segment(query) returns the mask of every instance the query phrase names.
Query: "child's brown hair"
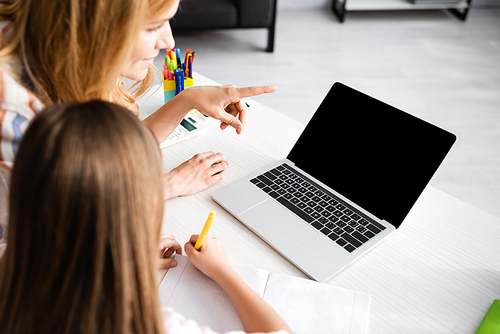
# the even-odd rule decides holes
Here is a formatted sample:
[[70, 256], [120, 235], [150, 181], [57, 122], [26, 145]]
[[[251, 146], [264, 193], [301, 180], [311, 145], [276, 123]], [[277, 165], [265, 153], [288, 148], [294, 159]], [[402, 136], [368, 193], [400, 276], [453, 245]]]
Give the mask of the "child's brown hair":
[[125, 108], [103, 101], [92, 101], [85, 103], [72, 103], [53, 106], [35, 118], [21, 143], [12, 174], [9, 217], [10, 231], [7, 249], [0, 263], [0, 333], [163, 333], [161, 314], [156, 287], [155, 259], [163, 210], [161, 156], [156, 142], [150, 130]]

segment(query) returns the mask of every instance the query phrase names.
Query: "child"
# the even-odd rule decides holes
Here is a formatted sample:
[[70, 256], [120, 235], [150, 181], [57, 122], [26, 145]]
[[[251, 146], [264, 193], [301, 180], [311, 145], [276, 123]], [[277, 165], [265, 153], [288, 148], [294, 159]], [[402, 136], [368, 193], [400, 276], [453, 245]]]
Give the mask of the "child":
[[[19, 149], [12, 175], [12, 190], [10, 194], [10, 234], [7, 245], [1, 245], [0, 272], [0, 333], [214, 333], [168, 309], [161, 310], [157, 293], [156, 266], [158, 248], [166, 248], [168, 255], [174, 251], [181, 252], [178, 244], [171, 240], [159, 246], [163, 204], [162, 174], [160, 151], [152, 133], [131, 113], [124, 108], [107, 102], [93, 101], [82, 104], [72, 103], [53, 106], [39, 114], [28, 129]], [[195, 266], [219, 283], [233, 302], [247, 331], [288, 333], [290, 329], [273, 310], [239, 278], [232, 268], [221, 244], [214, 238], [207, 238], [199, 252], [192, 247], [198, 236], [193, 235], [184, 249]]]

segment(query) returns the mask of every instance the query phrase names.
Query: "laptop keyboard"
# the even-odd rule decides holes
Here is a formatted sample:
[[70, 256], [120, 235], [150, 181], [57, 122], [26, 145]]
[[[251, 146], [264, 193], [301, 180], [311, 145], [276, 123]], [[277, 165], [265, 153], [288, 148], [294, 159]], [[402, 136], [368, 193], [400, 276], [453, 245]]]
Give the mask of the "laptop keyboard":
[[348, 204], [292, 168], [286, 164], [282, 164], [250, 180], [253, 184], [272, 197], [295, 214], [328, 237], [349, 252], [353, 251], [382, 231], [385, 227], [372, 219], [364, 215]]

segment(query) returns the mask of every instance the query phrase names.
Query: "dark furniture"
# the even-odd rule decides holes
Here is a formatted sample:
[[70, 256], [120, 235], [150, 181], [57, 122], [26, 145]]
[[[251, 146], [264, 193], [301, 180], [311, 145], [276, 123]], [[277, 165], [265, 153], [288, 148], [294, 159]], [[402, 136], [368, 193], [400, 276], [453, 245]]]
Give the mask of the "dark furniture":
[[268, 28], [268, 33], [267, 45], [266, 52], [273, 52], [274, 48], [276, 13], [276, 0], [180, 0], [179, 9], [174, 18], [170, 21], [173, 31], [226, 29], [231, 28]]
[[331, 9], [341, 24], [344, 22], [345, 16], [347, 11], [381, 10], [422, 10], [443, 9], [447, 9], [457, 17], [463, 21], [466, 20], [471, 4], [472, 0], [462, 0], [458, 1], [448, 0], [440, 0], [436, 1], [428, 0], [348, 0], [333, 0]]

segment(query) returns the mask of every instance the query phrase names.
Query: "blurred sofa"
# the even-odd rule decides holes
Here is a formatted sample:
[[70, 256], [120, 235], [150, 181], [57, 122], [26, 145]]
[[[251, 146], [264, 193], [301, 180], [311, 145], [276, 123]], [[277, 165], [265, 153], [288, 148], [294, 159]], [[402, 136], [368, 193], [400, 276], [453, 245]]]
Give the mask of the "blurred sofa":
[[235, 28], [268, 28], [268, 34], [266, 52], [273, 52], [274, 48], [276, 13], [276, 4], [277, 0], [180, 0], [179, 9], [174, 18], [170, 21], [173, 31], [226, 29]]

